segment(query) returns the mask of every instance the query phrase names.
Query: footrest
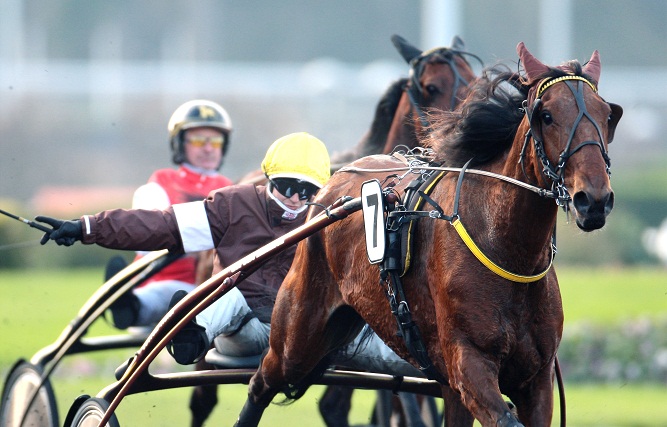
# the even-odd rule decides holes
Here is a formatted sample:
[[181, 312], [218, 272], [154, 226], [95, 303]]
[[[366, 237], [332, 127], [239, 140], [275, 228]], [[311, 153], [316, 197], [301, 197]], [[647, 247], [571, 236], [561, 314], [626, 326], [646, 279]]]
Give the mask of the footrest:
[[245, 368], [256, 368], [259, 366], [261, 358], [261, 354], [259, 355], [240, 357], [224, 355], [220, 353], [214, 348], [212, 348], [207, 353], [205, 357], [205, 361], [221, 369], [228, 368], [226, 369]]

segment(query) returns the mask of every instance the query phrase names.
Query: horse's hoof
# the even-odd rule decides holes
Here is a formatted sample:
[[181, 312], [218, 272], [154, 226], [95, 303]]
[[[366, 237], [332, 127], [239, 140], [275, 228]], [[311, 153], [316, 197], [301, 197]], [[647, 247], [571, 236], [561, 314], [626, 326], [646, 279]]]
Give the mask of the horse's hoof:
[[518, 419], [518, 412], [515, 405], [510, 401], [506, 401], [506, 403], [508, 406], [512, 415], [516, 418]]
[[497, 421], [496, 425], [499, 427], [524, 427], [512, 413], [508, 411]]

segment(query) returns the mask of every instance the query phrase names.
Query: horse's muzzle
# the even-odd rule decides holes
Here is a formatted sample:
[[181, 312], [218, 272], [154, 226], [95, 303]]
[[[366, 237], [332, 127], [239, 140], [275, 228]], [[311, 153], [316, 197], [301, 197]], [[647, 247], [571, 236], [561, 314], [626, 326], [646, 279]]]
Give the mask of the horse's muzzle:
[[576, 222], [578, 227], [582, 230], [587, 232], [602, 228], [605, 224], [607, 215], [613, 210], [614, 200], [614, 195], [613, 191], [604, 192], [596, 196], [584, 191], [579, 191], [574, 196], [572, 200], [576, 215]]

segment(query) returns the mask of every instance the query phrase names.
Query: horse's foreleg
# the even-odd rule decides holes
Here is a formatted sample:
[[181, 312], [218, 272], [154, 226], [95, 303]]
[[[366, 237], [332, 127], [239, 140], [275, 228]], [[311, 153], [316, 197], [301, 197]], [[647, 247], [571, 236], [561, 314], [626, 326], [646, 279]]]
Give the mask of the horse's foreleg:
[[[201, 427], [209, 416], [218, 402], [217, 395], [217, 384], [213, 384], [209, 385], [201, 385], [194, 387], [190, 401], [190, 408], [192, 415], [191, 427]], [[215, 367], [202, 360], [196, 364], [195, 368], [197, 371], [215, 369]]]
[[343, 386], [328, 386], [321, 398], [318, 406], [321, 415], [327, 427], [349, 427], [348, 415], [351, 408], [351, 400], [354, 388]]
[[[248, 397], [244, 405], [234, 426], [237, 427], [257, 427], [264, 411], [281, 389], [281, 387], [272, 387], [268, 385], [269, 382], [276, 384], [284, 384], [276, 378], [272, 381], [267, 381], [267, 377], [271, 376], [272, 369], [276, 366], [272, 359], [276, 359], [270, 348], [267, 354], [262, 361], [258, 369], [251, 379], [249, 386]], [[280, 370], [275, 371], [279, 374]]]
[[517, 392], [508, 392], [507, 394], [515, 405], [520, 418], [527, 425], [532, 427], [549, 426], [552, 424], [554, 392], [553, 391], [553, 364], [550, 364], [539, 373], [538, 373], [527, 387]]
[[465, 406], [461, 400], [461, 396], [454, 390], [447, 386], [443, 386], [442, 391], [444, 402], [444, 426], [451, 426], [472, 427], [474, 422], [474, 418], [470, 412]]
[[474, 350], [463, 348], [458, 351], [458, 358], [448, 365], [450, 384], [458, 390], [464, 404], [478, 421], [484, 426], [513, 427], [524, 427], [511, 411], [508, 405], [503, 398], [498, 385], [498, 375], [497, 366]]

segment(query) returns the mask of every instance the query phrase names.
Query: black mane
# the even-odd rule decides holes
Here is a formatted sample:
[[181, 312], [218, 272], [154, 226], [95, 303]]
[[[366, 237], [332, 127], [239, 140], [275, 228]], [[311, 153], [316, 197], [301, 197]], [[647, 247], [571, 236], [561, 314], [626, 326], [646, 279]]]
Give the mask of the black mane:
[[358, 153], [360, 157], [368, 155], [381, 153], [385, 145], [389, 132], [392, 123], [405, 86], [407, 82], [407, 78], [403, 78], [396, 81], [389, 86], [379, 101], [376, 107], [375, 114], [371, 127], [367, 135], [358, 145]]
[[[451, 167], [460, 167], [472, 158], [471, 166], [487, 163], [506, 151], [512, 145], [518, 127], [524, 116], [522, 104], [527, 98], [530, 87], [520, 73], [512, 71], [504, 65], [495, 65], [484, 70], [481, 76], [472, 83], [468, 96], [460, 105], [458, 109], [452, 112], [442, 112], [441, 116], [433, 123], [431, 134], [425, 138], [424, 145], [434, 148], [438, 160]], [[562, 76], [568, 74], [582, 75], [582, 66], [576, 61], [570, 61], [559, 67], [550, 67], [548, 72], [541, 76], [535, 82], [545, 78]]]
[[347, 163], [364, 156], [382, 153], [400, 100], [403, 92], [404, 87], [407, 82], [407, 78], [403, 78], [396, 81], [389, 86], [377, 104], [373, 121], [369, 130], [359, 142], [357, 145], [345, 151], [332, 154], [331, 160], [332, 164], [343, 163]]

